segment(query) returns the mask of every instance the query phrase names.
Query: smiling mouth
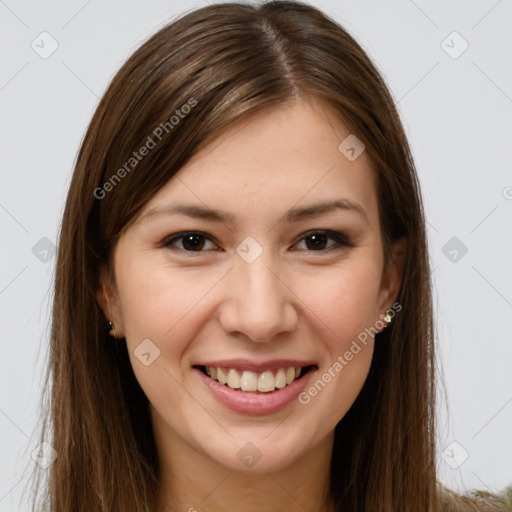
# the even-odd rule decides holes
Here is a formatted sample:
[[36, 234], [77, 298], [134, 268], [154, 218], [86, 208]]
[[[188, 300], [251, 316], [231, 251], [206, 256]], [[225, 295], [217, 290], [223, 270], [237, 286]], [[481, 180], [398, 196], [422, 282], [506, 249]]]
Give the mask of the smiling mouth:
[[264, 371], [260, 373], [256, 372], [231, 368], [214, 367], [201, 365], [197, 365], [193, 367], [198, 369], [211, 379], [236, 391], [258, 393], [270, 393], [288, 386], [297, 380], [301, 379], [310, 371], [318, 368], [315, 364], [303, 367], [290, 367]]

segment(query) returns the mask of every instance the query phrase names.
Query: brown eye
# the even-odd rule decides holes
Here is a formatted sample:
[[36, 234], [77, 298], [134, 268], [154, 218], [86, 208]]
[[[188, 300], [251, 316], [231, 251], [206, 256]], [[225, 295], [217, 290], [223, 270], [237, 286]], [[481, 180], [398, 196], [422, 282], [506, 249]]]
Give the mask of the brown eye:
[[[307, 234], [301, 238], [300, 242], [305, 242], [306, 248], [308, 251], [319, 252], [329, 250], [334, 248], [349, 247], [353, 247], [353, 245], [345, 236], [340, 233], [329, 231], [325, 231], [314, 231]], [[334, 243], [327, 245], [329, 239], [334, 240]]]
[[[163, 242], [163, 245], [172, 249], [176, 249], [185, 251], [190, 252], [202, 252], [206, 244], [209, 242], [213, 244], [204, 233], [196, 232], [184, 232], [186, 233], [181, 233]], [[177, 245], [176, 246], [176, 242], [181, 242], [182, 242]]]
[[329, 237], [324, 233], [317, 233], [308, 236], [304, 239], [306, 243], [307, 248], [311, 250], [318, 250], [316, 249], [322, 250], [326, 248], [326, 244], [328, 244]]

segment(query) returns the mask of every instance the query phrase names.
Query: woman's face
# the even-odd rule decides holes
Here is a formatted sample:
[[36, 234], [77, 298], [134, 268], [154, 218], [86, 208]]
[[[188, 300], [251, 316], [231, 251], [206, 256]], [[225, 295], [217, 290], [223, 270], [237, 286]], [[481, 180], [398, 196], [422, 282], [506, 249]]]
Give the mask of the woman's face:
[[[374, 346], [373, 332], [382, 329], [382, 315], [394, 303], [400, 280], [400, 264], [391, 264], [384, 270], [375, 181], [366, 152], [350, 151], [350, 139], [338, 148], [351, 132], [321, 104], [299, 101], [293, 105], [258, 114], [231, 129], [198, 154], [153, 197], [136, 220], [121, 236], [114, 252], [115, 287], [104, 280], [99, 296], [105, 312], [108, 297], [117, 337], [125, 337], [135, 376], [149, 399], [156, 437], [171, 446], [181, 442], [209, 459], [234, 470], [274, 471], [285, 468], [326, 439], [354, 402], [368, 374]], [[212, 376], [229, 381], [224, 385], [203, 373], [204, 366], [213, 367]], [[310, 371], [292, 382], [295, 367], [307, 367]], [[338, 206], [317, 206], [337, 202]]]

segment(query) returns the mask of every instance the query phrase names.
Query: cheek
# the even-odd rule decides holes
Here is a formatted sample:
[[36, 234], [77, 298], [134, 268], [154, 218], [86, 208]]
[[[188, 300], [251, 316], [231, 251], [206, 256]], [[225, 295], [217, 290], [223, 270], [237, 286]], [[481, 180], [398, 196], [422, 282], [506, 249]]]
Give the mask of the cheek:
[[119, 294], [122, 299], [121, 306], [127, 346], [132, 368], [139, 383], [152, 404], [159, 404], [159, 409], [164, 410], [167, 406], [177, 410], [191, 398], [182, 389], [186, 372], [179, 366], [183, 356], [196, 333], [201, 327], [197, 320], [201, 307], [201, 301], [218, 280], [213, 276], [205, 275], [203, 279], [199, 279], [186, 272], [176, 272], [156, 262], [152, 265], [135, 258], [131, 261], [125, 260], [117, 273]]
[[122, 315], [128, 345], [132, 352], [142, 340], [149, 338], [157, 345], [162, 353], [177, 355], [182, 353], [190, 342], [191, 336], [200, 326], [198, 317], [203, 306], [208, 300], [208, 295], [222, 279], [225, 271], [217, 269], [210, 272], [202, 272], [198, 269], [187, 269], [175, 270], [160, 262], [148, 263], [135, 258], [125, 262], [118, 272], [119, 293], [122, 298]]
[[[298, 294], [300, 297], [304, 297], [304, 302], [307, 306], [305, 314], [309, 308], [319, 320], [319, 326], [323, 325], [326, 332], [331, 334], [331, 338], [335, 337], [332, 343], [342, 345], [366, 328], [372, 327], [379, 316], [378, 305], [380, 282], [380, 275], [378, 266], [367, 263], [364, 257], [349, 263], [319, 273], [313, 278], [309, 279], [297, 278], [297, 284], [301, 283]], [[312, 317], [311, 312], [307, 316]], [[367, 261], [371, 261], [370, 256]]]
[[372, 361], [375, 331], [381, 330], [376, 325], [376, 313], [380, 279], [380, 275], [374, 266], [364, 264], [354, 264], [343, 267], [316, 280], [317, 287], [312, 288], [310, 282], [306, 309], [308, 317], [314, 325], [309, 326], [317, 335], [314, 343], [322, 347], [318, 352], [322, 356], [320, 367], [315, 378], [299, 397], [299, 402], [304, 405], [307, 411], [318, 418], [319, 434], [334, 427], [348, 411], [358, 396], [366, 380]]

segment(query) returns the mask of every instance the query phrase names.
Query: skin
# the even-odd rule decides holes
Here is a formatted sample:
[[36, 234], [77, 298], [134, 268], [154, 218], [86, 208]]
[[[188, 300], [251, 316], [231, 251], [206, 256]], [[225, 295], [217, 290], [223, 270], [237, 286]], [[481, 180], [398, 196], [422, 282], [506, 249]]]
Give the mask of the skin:
[[[312, 383], [329, 369], [364, 329], [377, 325], [396, 299], [402, 274], [405, 241], [395, 243], [391, 262], [384, 267], [375, 178], [366, 151], [351, 162], [337, 148], [351, 131], [320, 102], [297, 100], [293, 105], [258, 113], [230, 129], [193, 157], [147, 204], [136, 221], [123, 232], [114, 251], [114, 279], [102, 268], [98, 299], [107, 318], [113, 319], [117, 338], [125, 337], [134, 373], [150, 401], [153, 426], [162, 468], [160, 512], [171, 510], [171, 502], [178, 510], [333, 511], [328, 488], [334, 429], [359, 394], [370, 368], [374, 344], [372, 336], [357, 355], [306, 406], [296, 401], [275, 413], [255, 417], [237, 413], [218, 403], [192, 368], [197, 361], [241, 357], [256, 360], [290, 358], [315, 360], [319, 368]], [[288, 224], [283, 219], [289, 209], [343, 197], [359, 204], [366, 214], [340, 209]], [[228, 211], [236, 219], [233, 225], [174, 214], [147, 214], [150, 210], [177, 202]], [[211, 237], [195, 252], [180, 238], [167, 248], [161, 242], [183, 231], [203, 231]], [[254, 238], [264, 251], [253, 263], [247, 263], [235, 250], [248, 235]], [[320, 247], [308, 243], [314, 230], [332, 230], [346, 235], [354, 247], [340, 246], [330, 237], [321, 240]], [[147, 367], [133, 353], [144, 339], [151, 339], [161, 354]], [[260, 450], [262, 457], [251, 469], [242, 464], [236, 454], [249, 441]]]

